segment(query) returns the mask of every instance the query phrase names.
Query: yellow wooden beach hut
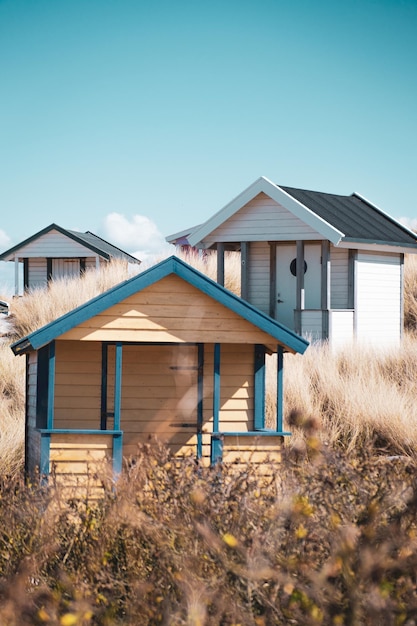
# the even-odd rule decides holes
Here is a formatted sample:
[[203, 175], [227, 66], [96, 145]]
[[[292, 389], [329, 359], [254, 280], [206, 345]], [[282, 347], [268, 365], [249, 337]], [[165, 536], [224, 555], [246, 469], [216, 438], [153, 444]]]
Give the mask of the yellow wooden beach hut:
[[[191, 454], [203, 464], [232, 460], [245, 449], [272, 450], [280, 446], [284, 435], [282, 412], [283, 352], [304, 353], [308, 342], [176, 257], [172, 257], [122, 283], [13, 344], [15, 355], [26, 355], [26, 469], [31, 473], [37, 469], [43, 477], [51, 472], [77, 474], [86, 473], [93, 459], [108, 458], [116, 474], [121, 471], [124, 458], [135, 454], [138, 444], [156, 439], [168, 445], [173, 454], [180, 456]], [[277, 407], [276, 422], [271, 430], [265, 427], [265, 357], [266, 353], [277, 353]]]

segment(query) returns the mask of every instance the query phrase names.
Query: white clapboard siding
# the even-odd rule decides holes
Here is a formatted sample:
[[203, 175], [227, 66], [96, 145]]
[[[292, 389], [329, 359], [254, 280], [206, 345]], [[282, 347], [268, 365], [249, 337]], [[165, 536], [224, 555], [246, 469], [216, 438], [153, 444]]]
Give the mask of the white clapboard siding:
[[332, 347], [340, 347], [352, 341], [354, 337], [354, 310], [339, 310], [331, 310], [329, 313], [329, 341]]
[[401, 337], [401, 270], [400, 255], [376, 254], [361, 252], [358, 256], [356, 270], [356, 339], [376, 344], [395, 344], [399, 342]]
[[313, 240], [323, 239], [323, 236], [302, 221], [282, 206], [263, 193], [261, 193], [243, 207], [205, 238], [203, 243], [210, 244], [219, 241], [239, 242], [244, 241], [292, 241], [300, 239]]
[[62, 258], [91, 256], [91, 250], [57, 231], [53, 230], [26, 244], [27, 245], [19, 249], [19, 258], [42, 257], [60, 257]]
[[28, 281], [30, 288], [34, 288], [33, 289], [45, 287], [47, 284], [47, 263], [45, 258], [30, 258], [28, 262]]
[[322, 325], [322, 310], [303, 310], [301, 313], [301, 318], [302, 336], [311, 341], [319, 341], [323, 338]]
[[348, 309], [348, 276], [349, 254], [348, 249], [342, 249], [332, 246], [330, 255], [331, 261], [331, 309]]
[[269, 315], [270, 285], [270, 248], [268, 243], [264, 241], [251, 242], [249, 249], [248, 301], [265, 313]]

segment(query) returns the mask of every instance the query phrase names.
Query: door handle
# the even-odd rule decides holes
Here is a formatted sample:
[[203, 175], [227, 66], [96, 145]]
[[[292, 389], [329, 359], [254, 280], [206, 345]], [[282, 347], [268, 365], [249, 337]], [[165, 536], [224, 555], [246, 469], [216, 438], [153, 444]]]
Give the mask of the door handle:
[[277, 303], [284, 303], [284, 301], [280, 299], [277, 299]]

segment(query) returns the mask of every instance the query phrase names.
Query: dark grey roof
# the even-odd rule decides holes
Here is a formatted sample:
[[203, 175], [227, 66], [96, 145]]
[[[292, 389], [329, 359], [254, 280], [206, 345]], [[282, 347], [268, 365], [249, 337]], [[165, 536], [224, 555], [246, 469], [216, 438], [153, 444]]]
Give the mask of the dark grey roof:
[[77, 239], [85, 242], [89, 247], [93, 247], [111, 257], [124, 260], [130, 263], [140, 264], [141, 261], [129, 254], [103, 239], [89, 231], [84, 233], [76, 231], [67, 230], [67, 232], [77, 237]]
[[411, 232], [379, 209], [357, 195], [354, 194], [347, 196], [299, 189], [278, 185], [281, 189], [297, 200], [331, 225], [344, 233], [343, 241], [364, 241], [369, 242], [408, 245], [417, 245], [417, 233], [414, 237]]

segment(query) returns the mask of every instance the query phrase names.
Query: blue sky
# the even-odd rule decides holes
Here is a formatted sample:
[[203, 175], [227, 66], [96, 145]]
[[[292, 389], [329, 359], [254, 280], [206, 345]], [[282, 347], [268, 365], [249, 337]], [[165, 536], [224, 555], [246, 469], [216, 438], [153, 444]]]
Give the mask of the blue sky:
[[[207, 219], [262, 174], [279, 184], [342, 194], [360, 193], [396, 218], [417, 219], [417, 0], [224, 0], [220, 1], [146, 0], [0, 0], [0, 248], [1, 252], [55, 221], [65, 228], [91, 230], [133, 253], [154, 254], [162, 247], [165, 236]], [[0, 282], [6, 270], [0, 267]]]

